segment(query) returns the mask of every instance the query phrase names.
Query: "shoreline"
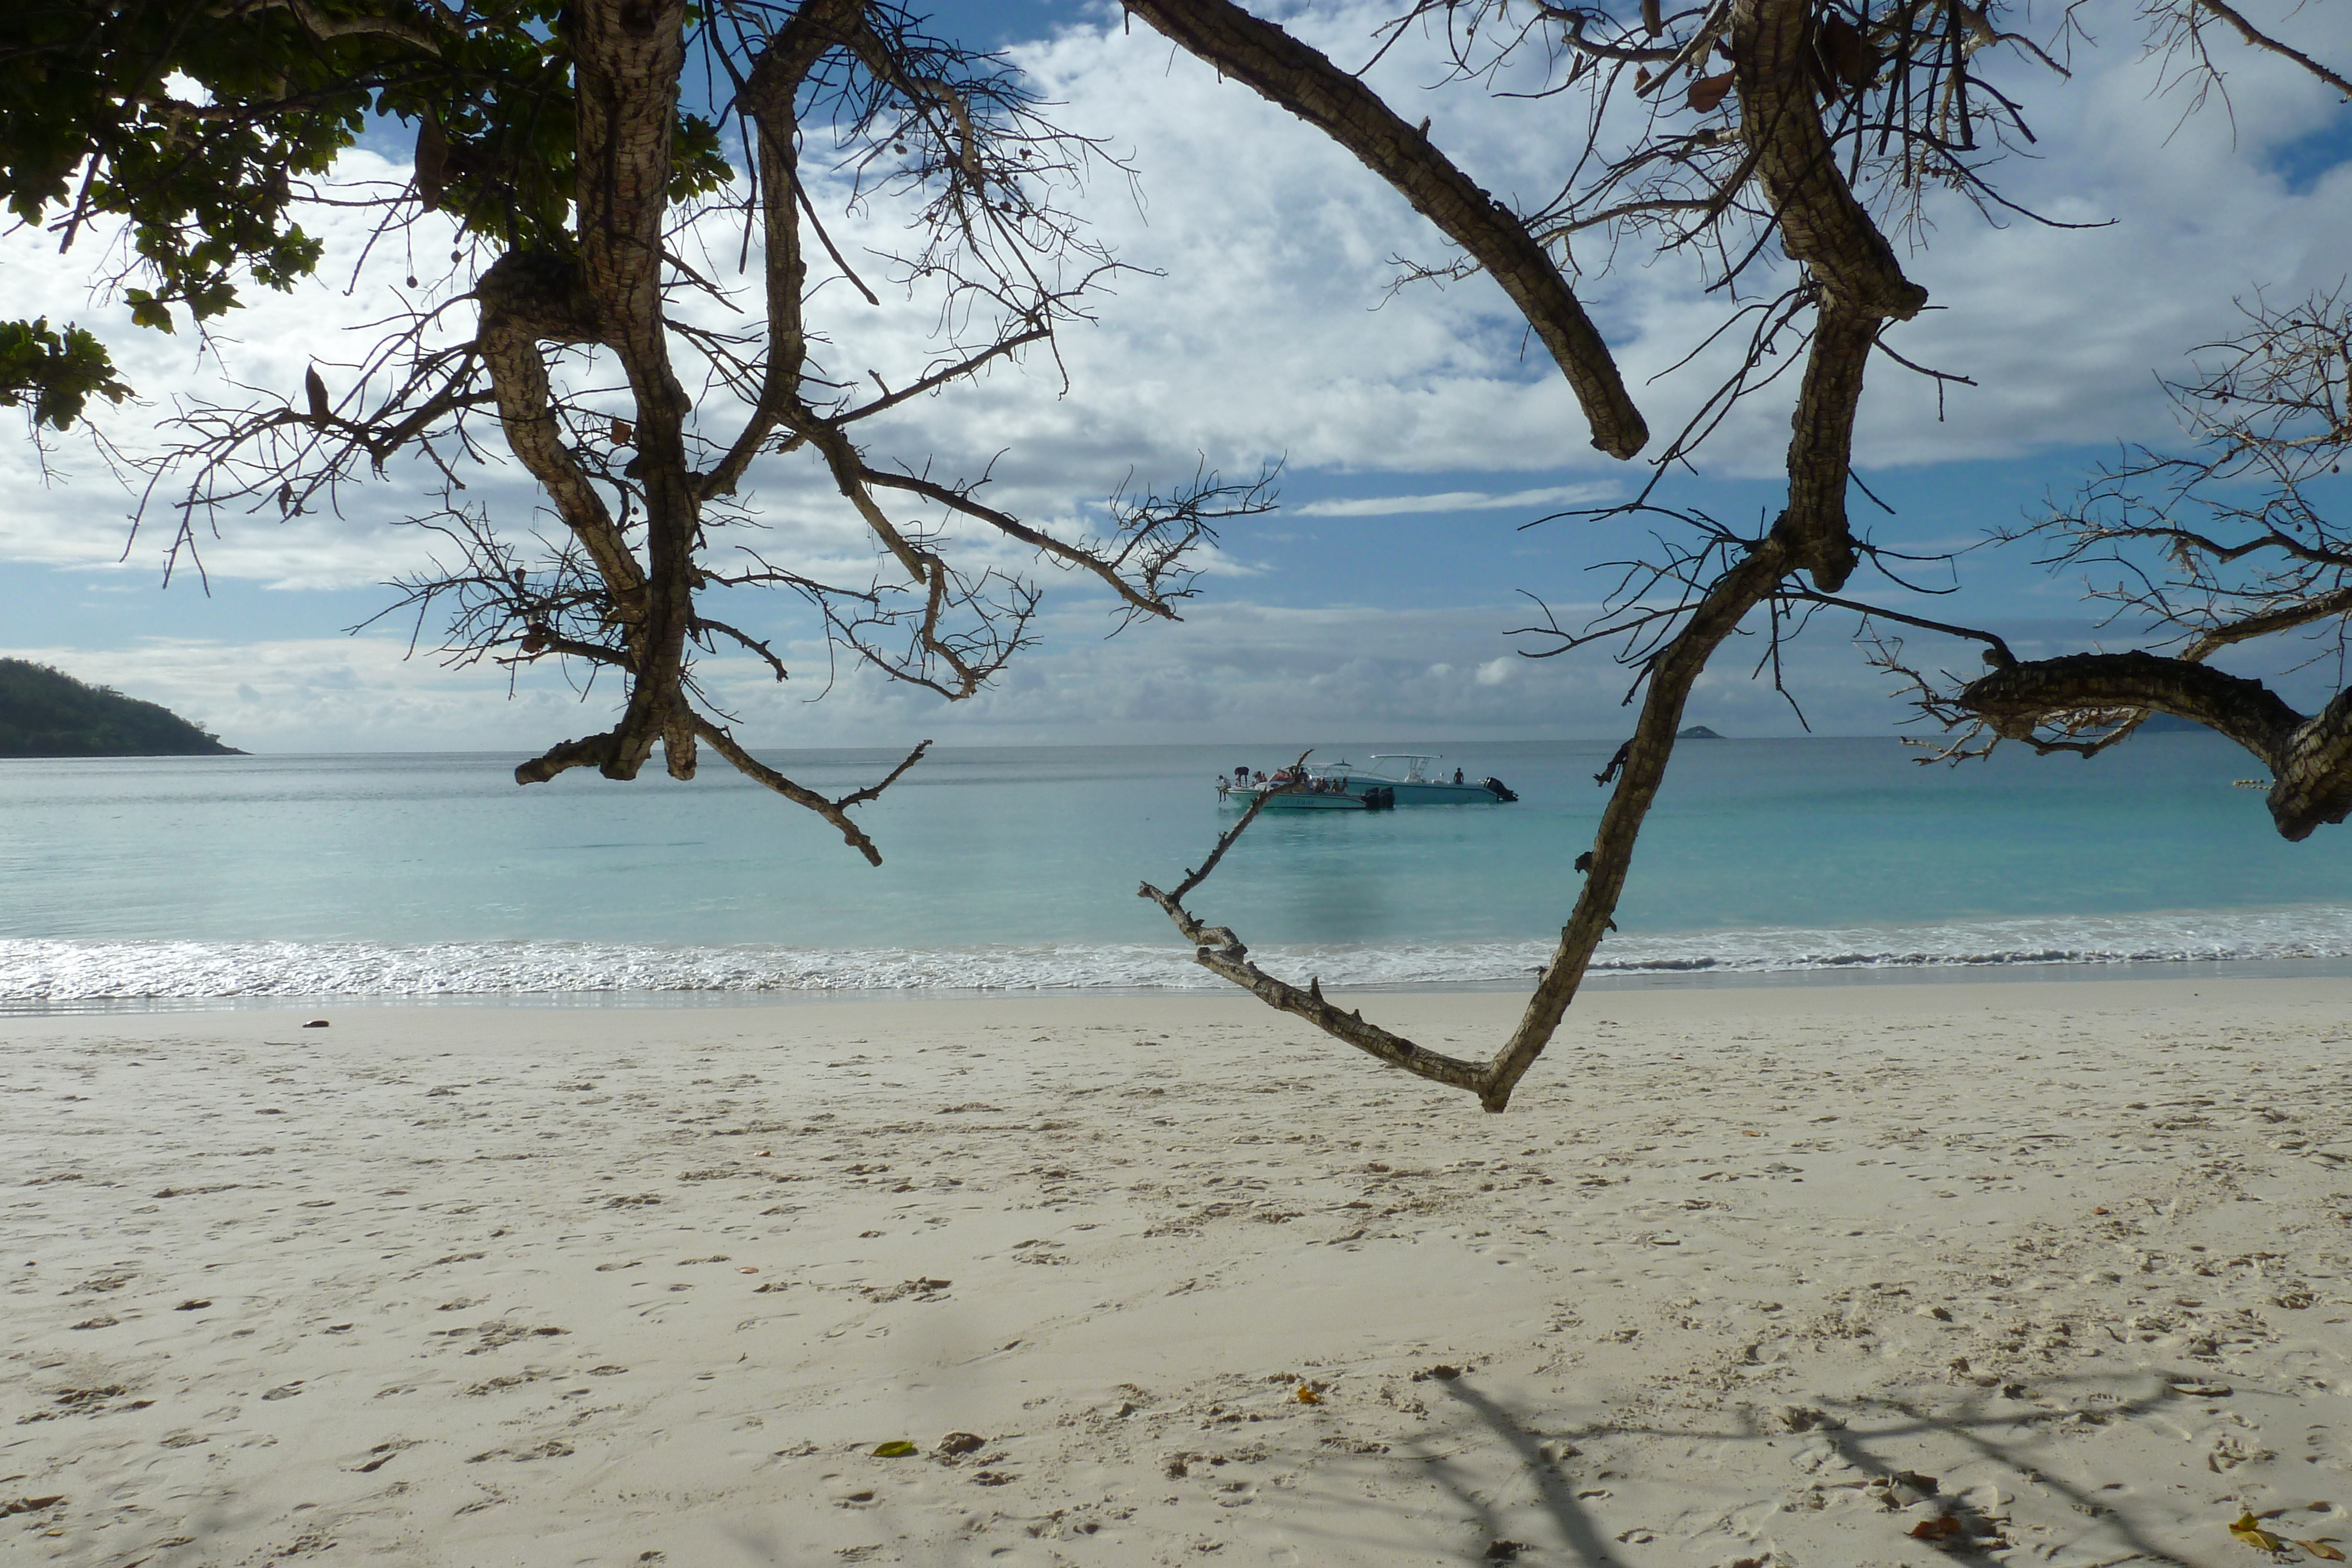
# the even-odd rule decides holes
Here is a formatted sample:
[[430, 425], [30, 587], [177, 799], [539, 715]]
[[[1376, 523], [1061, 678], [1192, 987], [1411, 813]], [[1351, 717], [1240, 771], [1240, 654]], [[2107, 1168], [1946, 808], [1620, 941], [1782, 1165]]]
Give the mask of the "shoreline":
[[[316, 992], [303, 995], [142, 996], [51, 999], [0, 998], [0, 1019], [282, 1010], [341, 1007], [653, 1010], [822, 1006], [835, 1004], [1205, 998], [1238, 995], [1231, 987], [1212, 983], [1189, 988], [1105, 985], [1097, 987], [709, 988], [438, 992]], [[1888, 986], [2126, 983], [2207, 980], [2322, 980], [2352, 978], [2352, 956], [2297, 958], [1933, 963], [1836, 966], [1770, 970], [1691, 967], [1589, 973], [1578, 997], [1630, 991], [1735, 990]], [[1524, 996], [1533, 988], [1525, 981], [1480, 980], [1449, 984], [1330, 985], [1328, 995], [1372, 998], [1419, 996]]]
[[[777, 1564], [1484, 1563], [1891, 1568], [1937, 1560], [1918, 1528], [2056, 1567], [2236, 1562], [2242, 1510], [2291, 1539], [2352, 1541], [2352, 978], [1622, 988], [1588, 994], [1506, 1114], [1380, 1066], [1241, 995], [848, 1001], [777, 1009], [350, 1008], [308, 1031], [309, 1008], [11, 1018], [0, 1060], [0, 1174], [16, 1247], [0, 1260], [0, 1503], [49, 1499], [0, 1521], [19, 1559], [76, 1568], [383, 1558], [425, 1568]], [[1425, 992], [1377, 998], [1382, 1019], [1444, 1050], [1500, 1038], [1516, 998]]]

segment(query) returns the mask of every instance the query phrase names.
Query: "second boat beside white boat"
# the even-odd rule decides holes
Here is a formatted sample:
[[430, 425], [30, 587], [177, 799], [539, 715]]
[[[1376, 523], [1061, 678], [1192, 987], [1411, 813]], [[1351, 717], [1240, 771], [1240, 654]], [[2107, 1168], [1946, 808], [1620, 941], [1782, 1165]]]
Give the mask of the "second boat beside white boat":
[[1375, 754], [1370, 762], [1402, 765], [1393, 772], [1360, 768], [1344, 759], [1328, 768], [1307, 769], [1303, 788], [1295, 788], [1288, 769], [1266, 778], [1242, 768], [1216, 781], [1220, 797], [1245, 806], [1264, 796], [1266, 810], [1380, 810], [1403, 805], [1494, 804], [1517, 801], [1517, 794], [1492, 776], [1473, 783], [1458, 767], [1450, 779], [1431, 776], [1437, 754]]

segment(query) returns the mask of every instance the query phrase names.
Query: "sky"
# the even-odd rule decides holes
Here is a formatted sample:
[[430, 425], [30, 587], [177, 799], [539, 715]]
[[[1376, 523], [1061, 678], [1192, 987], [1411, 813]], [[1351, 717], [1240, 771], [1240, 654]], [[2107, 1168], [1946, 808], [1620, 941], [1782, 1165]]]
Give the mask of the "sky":
[[[1105, 595], [1049, 569], [1041, 638], [986, 694], [961, 705], [839, 671], [782, 606], [739, 611], [783, 638], [793, 679], [779, 685], [744, 659], [704, 666], [741, 734], [760, 745], [1236, 743], [1622, 736], [1628, 674], [1601, 648], [1544, 660], [1517, 627], [1589, 617], [1624, 560], [1655, 549], [1643, 524], [1540, 518], [1633, 494], [1646, 471], [1592, 453], [1568, 391], [1487, 281], [1395, 287], [1396, 258], [1443, 259], [1443, 238], [1342, 151], [1097, 4], [1003, 0], [942, 8], [969, 37], [1008, 48], [1073, 129], [1099, 138], [1134, 173], [1100, 169], [1077, 200], [1096, 235], [1129, 266], [1059, 350], [861, 426], [874, 458], [969, 477], [987, 471], [992, 502], [1060, 531], [1082, 531], [1115, 488], [1281, 465], [1282, 510], [1226, 528], [1181, 622], [1116, 627]], [[2024, 105], [2039, 141], [2001, 171], [2011, 200], [2077, 228], [1987, 219], [1952, 199], [1934, 205], [1928, 244], [1904, 256], [1934, 308], [1886, 338], [1907, 358], [1973, 379], [1944, 389], [1877, 361], [1854, 448], [1857, 472], [1892, 513], [1854, 500], [1875, 541], [1921, 554], [1966, 548], [2025, 519], [2125, 443], [2179, 444], [2179, 426], [2158, 385], [2237, 322], [2237, 299], [2295, 299], [2342, 282], [2352, 254], [2352, 116], [2317, 84], [2265, 56], [2228, 53], [2230, 101], [2191, 116], [2144, 53], [2131, 6], [2094, 0], [2066, 80], [2013, 59], [1994, 78]], [[339, 512], [226, 518], [201, 541], [205, 573], [163, 578], [168, 506], [131, 535], [134, 495], [84, 438], [0, 444], [0, 648], [170, 706], [251, 751], [537, 749], [610, 723], [611, 685], [582, 695], [550, 672], [446, 667], [432, 625], [383, 619], [389, 580], [430, 562], [432, 536], [402, 520], [434, 504], [412, 469], [348, 492]], [[107, 437], [131, 456], [152, 448], [174, 412], [233, 382], [289, 396], [312, 362], [341, 391], [362, 339], [416, 273], [433, 297], [433, 232], [367, 254], [358, 219], [326, 214], [320, 280], [287, 297], [257, 290], [209, 343], [139, 332], [102, 283], [108, 249], [20, 231], [0, 238], [4, 312], [79, 319], [107, 337], [142, 401], [109, 419]], [[1853, 646], [1852, 617], [1825, 617], [1790, 653], [1782, 697], [1735, 644], [1695, 692], [1689, 717], [1729, 735], [1888, 733], [1908, 715]], [[1591, 256], [1576, 283], [1656, 432], [1675, 428], [1708, 384], [1704, 369], [1657, 379], [1723, 319], [1692, 263]], [[1573, 128], [1556, 107], [1444, 89], [1430, 43], [1409, 37], [1369, 78], [1506, 201], [1548, 194]], [[1958, 562], [1958, 594], [1928, 601], [1859, 578], [1884, 602], [2000, 631], [2029, 656], [2096, 645], [2082, 578], [2037, 569], [2029, 550], [1973, 549]], [[1794, 379], [1742, 406], [1665, 497], [1749, 530], [1775, 511]], [[762, 550], [863, 570], [856, 522], [809, 466], [774, 458], [751, 476]], [[876, 308], [836, 287], [817, 299], [835, 368], [903, 382], [924, 364], [933, 302], [885, 288]], [[1380, 4], [1262, 6], [1350, 66], [1370, 57]], [[470, 477], [468, 497], [527, 529], [534, 497], [510, 461]], [[2272, 2], [2249, 14], [2325, 55], [2331, 8]], [[895, 244], [899, 215], [878, 204], [835, 221], [853, 256]], [[348, 156], [344, 177], [404, 182], [406, 155], [391, 137]], [[2308, 704], [2327, 672], [2284, 675], [2289, 698]], [[705, 235], [715, 272], [736, 265], [731, 235]]]

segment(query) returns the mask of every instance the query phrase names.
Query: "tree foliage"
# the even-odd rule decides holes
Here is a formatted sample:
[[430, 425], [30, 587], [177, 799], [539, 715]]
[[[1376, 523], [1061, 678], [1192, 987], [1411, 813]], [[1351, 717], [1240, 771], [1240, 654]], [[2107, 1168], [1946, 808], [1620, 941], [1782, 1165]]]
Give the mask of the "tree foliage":
[[[240, 278], [283, 288], [317, 267], [320, 249], [300, 221], [313, 203], [372, 208], [382, 234], [456, 235], [444, 306], [420, 301], [331, 386], [319, 363], [273, 399], [190, 407], [149, 492], [176, 507], [175, 557], [219, 514], [334, 506], [348, 485], [425, 475], [439, 502], [415, 517], [442, 540], [436, 568], [404, 583], [408, 608], [446, 617], [458, 662], [557, 663], [619, 681], [622, 711], [610, 729], [553, 746], [517, 770], [525, 783], [585, 766], [625, 780], [659, 748], [672, 775], [692, 777], [701, 747], [828, 821], [871, 860], [879, 852], [847, 811], [887, 784], [828, 800], [753, 758], [691, 671], [725, 646], [789, 675], [769, 642], [716, 602], [751, 589], [794, 594], [821, 621], [837, 655], [953, 701], [973, 696], [1031, 640], [1039, 587], [1005, 552], [1093, 577], [1128, 617], [1173, 618], [1218, 519], [1267, 506], [1267, 476], [1234, 485], [1205, 473], [1167, 493], [1114, 493], [1097, 537], [1059, 538], [982, 499], [988, 475], [941, 475], [920, 455], [882, 455], [862, 442], [862, 422], [1049, 346], [1115, 267], [1065, 205], [1089, 170], [1117, 165], [1044, 118], [1034, 91], [1000, 60], [934, 36], [895, 4], [733, 0], [702, 10], [679, 0], [37, 0], [5, 23], [6, 200], [68, 242], [102, 219], [128, 225], [136, 253], [126, 295], [140, 322], [168, 329], [181, 310], [201, 323], [234, 306]], [[847, 183], [850, 203], [904, 211], [913, 243], [879, 264], [883, 279], [936, 307], [940, 327], [924, 360], [884, 372], [816, 297], [879, 298], [826, 232], [801, 162], [814, 143]], [[760, 460], [790, 459], [824, 478], [874, 546], [872, 572], [819, 577], [768, 557], [740, 486]], [[320, 178], [364, 131], [414, 135], [413, 180], [389, 192]], [[465, 476], [500, 449], [534, 480], [553, 534], [472, 497]], [[742, 281], [717, 281], [697, 236], [721, 221], [738, 226]], [[63, 414], [71, 391], [43, 359], [26, 375], [40, 407]]]
[[[126, 227], [134, 261], [125, 296], [137, 324], [170, 332], [180, 317], [203, 323], [236, 307], [240, 279], [284, 291], [315, 273], [322, 248], [300, 220], [341, 156], [382, 116], [415, 124], [420, 164], [417, 202], [457, 213], [472, 233], [503, 246], [559, 241], [569, 214], [575, 150], [571, 64], [560, 4], [501, 5], [469, 13], [426, 0], [236, 0], [123, 4], [114, 0], [23, 0], [0, 19], [0, 200], [18, 220], [52, 228], [68, 247], [93, 228]], [[679, 193], [713, 190], [730, 172], [709, 120], [682, 113], [674, 130]]]
[[19, 659], [0, 659], [0, 758], [239, 755], [211, 734], [157, 704], [126, 696], [106, 686], [92, 686], [50, 666]]
[[79, 419], [93, 395], [118, 405], [131, 395], [131, 389], [119, 379], [104, 344], [88, 330], [72, 325], [54, 329], [45, 317], [27, 321], [0, 321], [0, 407], [29, 406], [33, 423], [63, 431]]

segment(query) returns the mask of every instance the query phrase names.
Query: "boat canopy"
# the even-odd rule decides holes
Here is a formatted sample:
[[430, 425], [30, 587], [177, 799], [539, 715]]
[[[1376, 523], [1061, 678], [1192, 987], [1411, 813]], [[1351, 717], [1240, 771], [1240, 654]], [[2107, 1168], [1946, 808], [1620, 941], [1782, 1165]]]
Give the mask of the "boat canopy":
[[1398, 777], [1400, 781], [1416, 783], [1427, 781], [1423, 765], [1438, 760], [1438, 754], [1373, 754], [1369, 759], [1374, 763], [1387, 761], [1402, 763], [1406, 765]]

